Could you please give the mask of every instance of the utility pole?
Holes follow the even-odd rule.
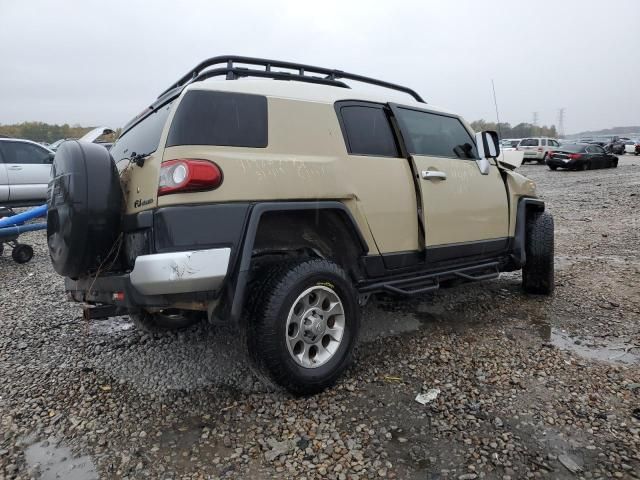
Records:
[[[565,109],[564,107],[559,109],[558,118],[558,134],[559,138],[564,138],[564,117]]]

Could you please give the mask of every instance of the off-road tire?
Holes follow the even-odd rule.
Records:
[[[199,322],[202,317],[198,312],[182,312],[182,318],[178,318],[174,316],[170,319],[170,317],[161,313],[150,313],[145,310],[130,310],[128,315],[135,327],[139,330],[150,333],[156,333],[165,332],[173,330],[185,329]]]
[[[295,395],[312,395],[332,386],[351,363],[359,331],[360,311],[357,299],[357,293],[344,271],[333,262],[322,259],[308,259],[277,265],[271,265],[258,271],[250,285],[251,290],[247,310],[247,317],[243,325],[243,338],[246,343],[249,357],[258,376],[284,388]],[[313,368],[306,368],[296,363],[289,352],[287,344],[287,319],[290,311],[299,295],[309,288],[318,285],[328,288],[338,296],[344,308],[345,327],[341,342],[333,356],[323,365]]]
[[[522,272],[522,286],[525,292],[535,294],[550,295],[554,289],[554,223],[552,215],[547,212],[536,212],[527,220],[525,240],[526,262]]]

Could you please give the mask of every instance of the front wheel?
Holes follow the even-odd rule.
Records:
[[[344,271],[334,263],[323,259],[310,259],[277,267],[263,272],[262,278],[256,278],[249,307],[252,311],[244,328],[248,350],[254,366],[272,381],[296,395],[307,395],[319,392],[333,385],[350,363],[359,332],[359,309],[356,292]]]
[[[526,293],[549,295],[554,291],[554,223],[552,215],[547,212],[536,212],[526,223],[525,247],[526,259],[522,274],[522,287]]]

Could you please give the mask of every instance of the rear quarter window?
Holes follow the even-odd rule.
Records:
[[[241,147],[264,148],[268,143],[268,119],[267,100],[264,96],[213,91],[194,90],[187,92],[178,106],[171,124],[167,140],[167,147],[182,145],[207,145]]]

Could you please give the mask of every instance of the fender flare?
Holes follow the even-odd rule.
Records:
[[[513,249],[512,257],[518,268],[523,267],[526,263],[526,250],[525,241],[527,217],[531,211],[545,211],[545,203],[541,199],[526,197],[522,197],[518,201]]]
[[[250,212],[241,246],[236,258],[234,268],[229,272],[230,276],[226,290],[226,299],[227,305],[222,316],[234,323],[239,323],[243,311],[251,267],[251,261],[254,244],[261,218],[266,212],[321,211],[336,211],[344,218],[353,230],[362,249],[365,254],[369,251],[368,246],[352,214],[344,204],[338,201],[300,201],[298,202],[264,202],[253,205]]]

